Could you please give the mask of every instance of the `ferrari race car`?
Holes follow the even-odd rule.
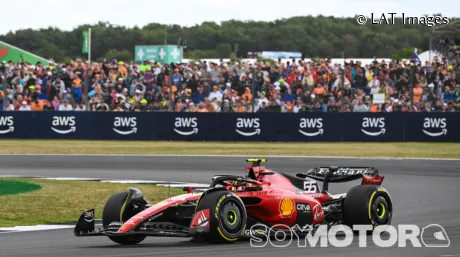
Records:
[[[390,225],[394,208],[389,193],[381,186],[384,176],[380,176],[377,169],[370,167],[318,167],[294,176],[267,169],[261,165],[267,159],[247,159],[249,165],[245,167],[246,176],[218,175],[213,177],[209,188],[201,190],[189,187],[184,188],[185,194],[169,198],[155,204],[149,204],[141,191],[135,188],[129,188],[127,192],[120,192],[111,196],[106,203],[102,215],[102,227],[95,231],[94,209],[86,211],[81,215],[74,230],[74,234],[79,237],[92,236],[106,236],[114,242],[125,245],[130,245],[139,243],[149,236],[189,237],[212,243],[229,243],[257,235],[250,228],[263,226],[275,233],[277,229],[282,230],[294,228],[313,227],[324,224],[329,226],[343,224],[350,226],[357,225],[371,225],[374,229],[380,225]],[[345,182],[362,179],[360,185],[352,187],[347,193],[333,195],[328,192],[329,184]],[[318,183],[322,181],[322,189]]]

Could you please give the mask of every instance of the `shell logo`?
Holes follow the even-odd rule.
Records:
[[[283,217],[289,217],[293,214],[294,210],[295,204],[293,199],[289,197],[283,197],[280,202],[280,205],[279,210],[282,218]]]

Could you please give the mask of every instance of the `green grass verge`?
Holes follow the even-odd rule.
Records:
[[[436,158],[460,158],[460,143],[454,143],[241,143],[219,142],[175,142],[153,141],[95,141],[73,140],[0,140],[0,154],[179,154],[244,155],[260,157],[271,155],[304,156],[340,156],[377,157],[381,156],[390,157],[413,157]]]
[[[0,180],[0,196],[16,194],[33,191],[40,189],[41,187],[40,185],[21,181],[7,180]]]
[[[92,208],[96,208],[96,219],[101,219],[103,207],[108,198],[114,193],[127,190],[128,187],[136,187],[143,191],[147,200],[152,203],[158,202],[168,197],[168,188],[150,185],[105,183],[81,181],[63,181],[39,179],[0,178],[0,184],[5,181],[11,181],[19,183],[31,183],[39,185],[42,189],[11,195],[0,195],[0,227],[9,227],[25,225],[34,225],[52,223],[64,223],[77,221],[82,212]],[[171,196],[184,193],[181,189],[171,188]]]

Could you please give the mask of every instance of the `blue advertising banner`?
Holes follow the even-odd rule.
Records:
[[[429,113],[425,114],[417,113],[406,117],[405,141],[437,142],[459,142],[460,132],[460,117],[455,113]]]
[[[398,142],[404,141],[404,115],[400,113],[384,114],[386,113],[368,113],[361,115],[347,115],[347,119],[343,123],[344,126],[342,130],[343,134],[343,141],[348,141],[353,142],[357,141],[376,142]]]
[[[311,113],[288,114],[281,116],[279,121],[274,122],[281,124],[280,135],[283,141],[290,141],[313,142],[333,142],[342,141],[342,133],[340,129],[341,125],[341,119],[335,113],[327,113],[309,112]]]
[[[0,112],[0,138],[49,139],[130,140],[215,141],[312,142],[460,142],[460,114],[456,113],[322,113],[318,112],[296,113],[186,113],[126,112]]]

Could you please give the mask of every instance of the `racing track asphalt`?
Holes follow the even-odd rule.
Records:
[[[141,244],[129,247],[117,245],[103,237],[76,238],[71,229],[0,234],[0,256],[32,256],[36,257],[69,256],[180,256],[241,256],[288,257],[303,256],[378,257],[415,256],[419,257],[438,256],[446,257],[453,256],[460,256],[460,224],[458,215],[460,208],[458,197],[459,193],[460,173],[458,169],[460,161],[412,160],[321,159],[288,158],[270,158],[265,166],[276,170],[293,174],[306,171],[309,167],[334,165],[349,166],[375,166],[386,176],[383,184],[392,195],[395,210],[393,224],[416,224],[423,227],[433,223],[440,224],[445,228],[451,243],[449,248],[400,248],[396,246],[389,248],[382,248],[374,245],[370,242],[366,248],[359,247],[356,239],[348,248],[298,247],[295,243],[286,248],[277,248],[270,246],[259,248],[250,247],[249,242],[240,242],[230,245],[213,245],[192,242],[188,239],[158,238],[148,238]],[[208,183],[212,175],[223,174],[236,174],[243,175],[244,159],[232,157],[143,157],[67,156],[0,156],[0,175],[19,175],[75,177],[115,179],[164,180],[187,182]],[[343,184],[333,184],[330,188],[333,193],[345,192],[354,182]]]

